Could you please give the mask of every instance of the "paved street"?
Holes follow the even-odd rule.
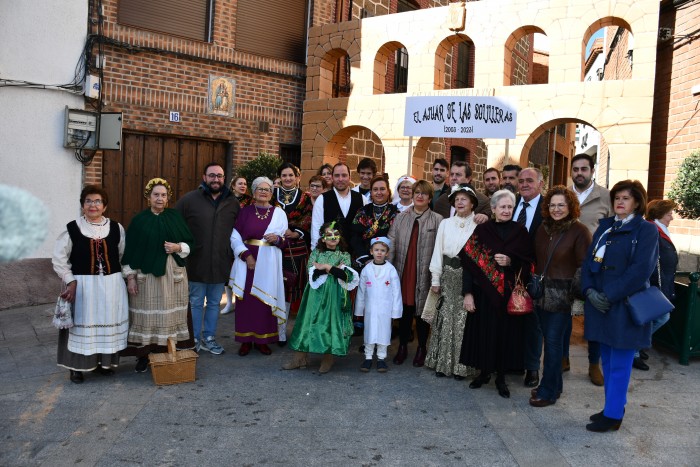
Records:
[[[272,357],[253,352],[245,358],[238,357],[233,339],[223,333],[233,329],[233,314],[221,317],[219,342],[228,350],[219,357],[204,352],[198,362],[196,383],[156,388],[149,374],[134,374],[135,359],[125,359],[113,378],[89,373],[81,386],[68,381],[68,371],[55,366],[56,331],[51,325],[52,304],[0,311],[0,465],[76,465],[86,466],[169,465],[503,465],[541,466],[572,465],[700,465],[700,362],[694,360],[688,368],[678,365],[675,355],[650,351],[651,372],[634,371],[625,420],[619,432],[600,434],[585,431],[588,416],[602,408],[603,391],[588,382],[585,346],[572,346],[572,371],[565,375],[564,395],[555,406],[537,409],[528,405],[529,389],[522,387],[521,376],[509,376],[512,398],[500,399],[492,383],[477,390],[468,389],[467,382],[435,377],[431,370],[391,364],[388,374],[358,372],[363,357],[356,351],[361,341],[354,338],[350,356],[338,360],[330,374],[318,375],[319,356],[313,357],[311,369],[292,371],[278,370],[292,351],[274,347]]]

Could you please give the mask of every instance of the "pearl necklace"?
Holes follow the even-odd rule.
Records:
[[[257,205],[254,205],[255,210],[255,214],[258,219],[263,220],[267,219],[271,211],[271,210],[268,206],[266,213],[263,215],[262,215],[258,212],[258,208]]]

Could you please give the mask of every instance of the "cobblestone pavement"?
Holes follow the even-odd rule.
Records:
[[[679,365],[674,355],[651,350],[648,373],[634,370],[624,422],[619,432],[600,434],[585,431],[588,416],[602,409],[603,390],[588,381],[585,345],[572,345],[572,370],[564,375],[564,396],[553,406],[535,409],[528,405],[529,390],[522,385],[522,376],[508,376],[512,398],[500,399],[493,384],[471,391],[467,382],[435,377],[431,370],[411,367],[410,359],[402,366],[391,365],[388,374],[358,372],[363,357],[357,350],[361,342],[354,337],[349,357],[337,359],[333,371],[322,376],[318,372],[319,356],[312,357],[308,370],[280,371],[280,365],[291,357],[291,350],[274,347],[271,357],[253,351],[246,358],[239,357],[232,336],[233,314],[220,317],[218,341],[227,349],[220,357],[203,352],[198,362],[196,383],[156,388],[149,373],[135,374],[133,358],[124,359],[113,378],[89,373],[81,386],[69,382],[67,370],[55,366],[56,330],[51,327],[52,304],[0,311],[0,466],[31,465],[129,466],[136,465],[536,465],[700,465],[700,363],[696,360],[686,367]]]

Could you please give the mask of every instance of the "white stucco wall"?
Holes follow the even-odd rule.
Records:
[[[0,183],[19,187],[30,191],[46,204],[50,212],[48,234],[45,241],[31,257],[50,257],[55,239],[67,222],[79,215],[79,196],[82,186],[83,172],[81,164],[75,160],[72,150],[63,149],[64,110],[66,105],[72,108],[84,108],[84,98],[64,91],[0,86]],[[42,0],[0,0],[0,17],[3,23],[0,32],[0,78],[47,84],[63,84],[71,81],[86,38],[88,1]]]

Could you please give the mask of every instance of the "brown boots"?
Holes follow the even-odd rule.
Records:
[[[324,354],[322,358],[320,367],[319,369],[319,373],[322,374],[328,373],[332,367],[334,362],[334,358],[332,354]]]
[[[282,365],[282,369],[286,370],[301,369],[306,368],[307,364],[307,353],[303,352],[295,352],[293,359],[289,362]]]
[[[604,386],[604,378],[602,373],[600,364],[589,364],[589,377],[592,383],[597,386]]]
[[[287,370],[302,369],[306,368],[308,364],[308,360],[307,353],[295,351],[293,359],[289,362],[285,363],[282,367],[283,370]],[[324,354],[322,358],[321,363],[319,370],[320,374],[328,373],[332,367],[334,362],[333,354]]]

